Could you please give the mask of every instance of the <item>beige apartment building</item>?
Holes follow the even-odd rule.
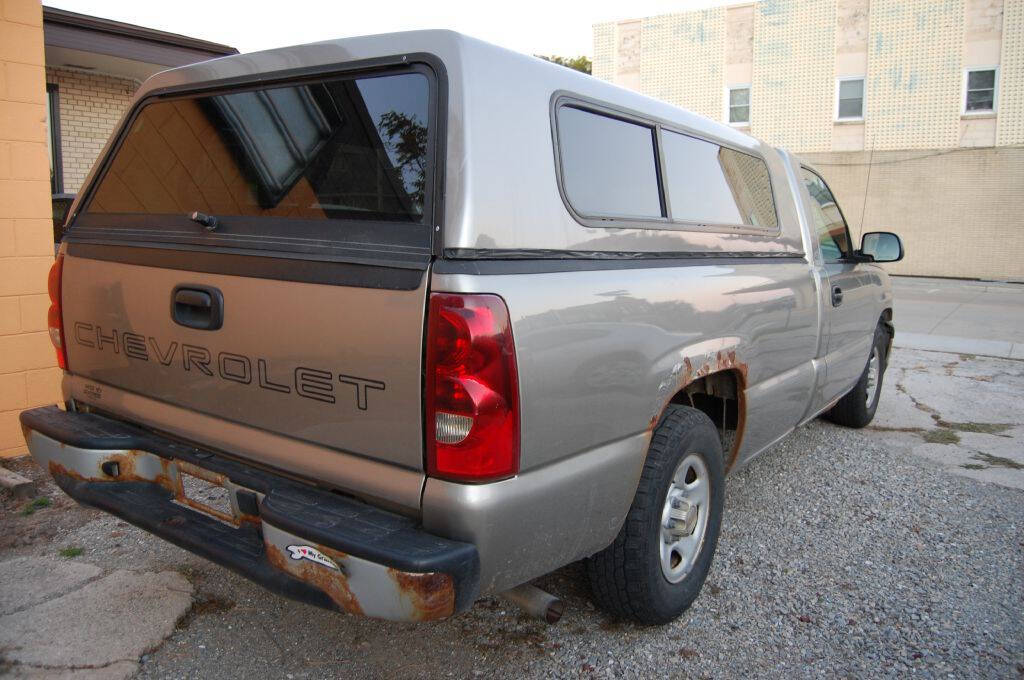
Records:
[[[765,0],[757,2],[594,25],[593,75],[737,127],[772,144],[798,153],[821,170],[837,197],[856,241],[863,231],[892,230],[904,237],[907,259],[887,267],[891,273],[1024,281],[1024,0]]]
[[[54,259],[55,224],[70,195],[78,191],[86,175],[141,82],[159,70],[237,52],[233,48],[173,34],[41,6],[39,0],[0,0],[0,458],[23,455],[26,451],[18,419],[21,409],[55,403],[60,399],[60,375],[47,327],[47,275]]]

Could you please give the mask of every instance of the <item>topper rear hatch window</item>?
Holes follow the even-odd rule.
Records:
[[[301,253],[319,259],[351,259],[352,255],[418,260],[429,256],[433,171],[433,78],[429,68],[415,66],[362,77],[343,77],[289,84],[242,87],[217,93],[164,97],[148,100],[135,114],[76,219],[71,240],[225,249],[256,254],[271,252]]]

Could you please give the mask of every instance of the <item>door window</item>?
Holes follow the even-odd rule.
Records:
[[[811,198],[810,209],[822,257],[825,262],[834,262],[851,253],[849,231],[841,211],[831,191],[820,176],[806,168],[801,168],[804,181]]]

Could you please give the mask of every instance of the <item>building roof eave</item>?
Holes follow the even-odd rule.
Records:
[[[43,11],[44,41],[47,46],[61,47],[95,52],[116,57],[153,63],[171,67],[238,53],[233,47],[186,36],[44,6]]]

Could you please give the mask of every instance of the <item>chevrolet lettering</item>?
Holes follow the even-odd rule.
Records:
[[[268,359],[258,357],[251,358],[242,354],[227,352],[213,352],[207,348],[173,340],[161,343],[154,337],[113,329],[105,331],[101,326],[83,322],[74,322],[74,339],[77,344],[100,351],[123,352],[127,358],[143,361],[154,361],[165,367],[180,363],[181,370],[244,384],[275,392],[300,396],[329,403],[336,403],[334,381],[354,389],[353,400],[359,410],[367,410],[369,406],[369,394],[371,390],[382,391],[386,389],[385,382],[302,366],[295,368],[287,383],[272,381]]]

